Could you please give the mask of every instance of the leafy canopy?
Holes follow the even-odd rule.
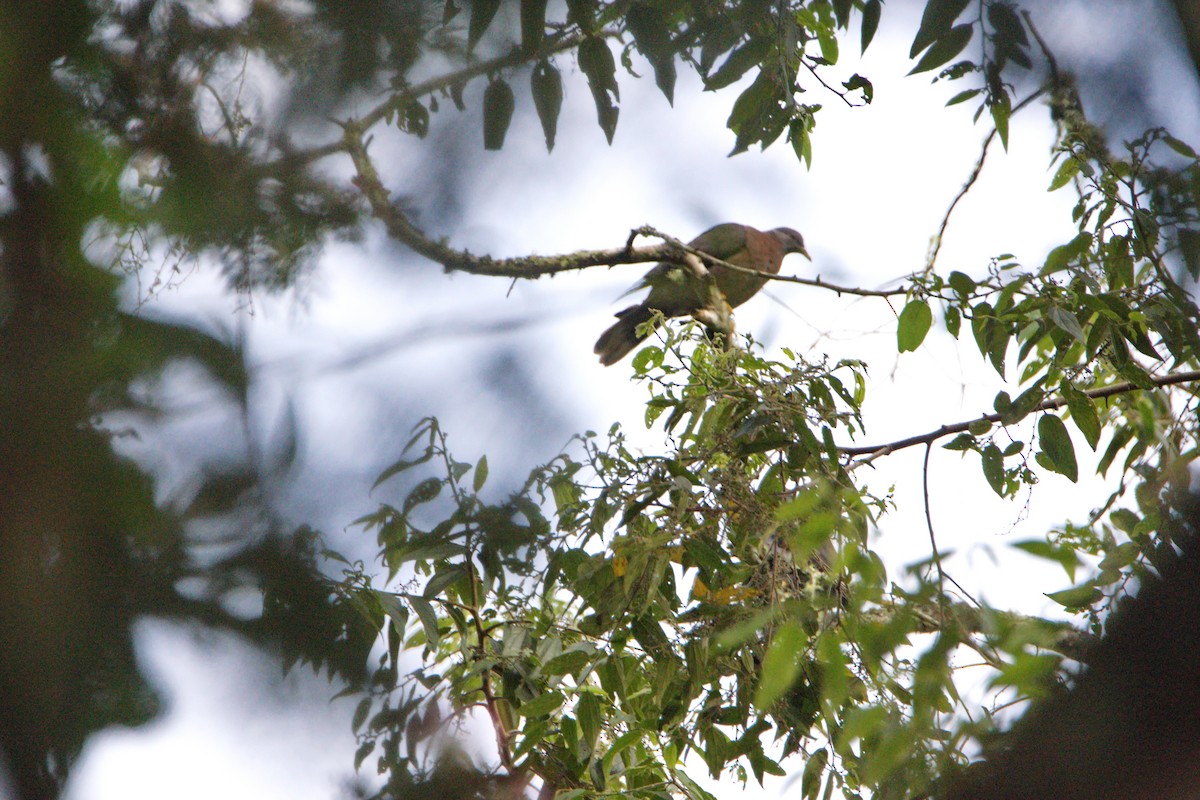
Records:
[[[661,452],[634,452],[619,429],[584,436],[501,503],[488,499],[486,461],[457,462],[432,418],[382,480],[418,476],[401,503],[382,505],[359,522],[378,537],[381,565],[352,563],[333,581],[319,572],[312,532],[282,538],[258,489],[288,472],[296,441],[278,442],[278,458],[213,471],[178,509],[156,504],[152,477],[117,453],[98,413],[152,409],[133,388],[180,358],[199,363],[235,406],[245,406],[249,378],[237,346],[212,335],[127,314],[117,300],[118,277],[157,268],[150,295],[200,263],[218,263],[236,292],[292,287],[329,239],[357,235],[369,213],[393,238],[448,269],[525,279],[590,266],[681,257],[675,245],[505,259],[473,255],[427,234],[374,167],[373,136],[429,137],[456,109],[478,108],[483,147],[501,149],[527,96],[552,150],[571,72],[579,69],[607,141],[619,128],[622,82],[645,72],[672,102],[679,68],[696,70],[706,89],[728,93],[733,154],[786,141],[802,163],[811,163],[820,97],[852,106],[873,101],[872,81],[844,69],[846,45],[869,46],[884,8],[880,0],[567,0],[248,3],[232,11],[203,3],[55,1],[11,6],[3,110],[5,217],[0,222],[0,408],[5,497],[0,503],[0,563],[21,607],[39,610],[2,630],[0,742],[20,797],[54,796],[88,735],[110,724],[146,722],[158,708],[132,656],[132,622],[147,613],[225,626],[283,646],[285,661],[329,668],[357,698],[358,765],[373,759],[389,796],[487,795],[532,786],[564,798],[605,795],[708,797],[694,771],[757,780],[795,770],[803,796],[919,797],[951,776],[1001,724],[993,706],[959,690],[961,653],[971,649],[986,666],[991,699],[1035,697],[1069,674],[1127,584],[1172,558],[1179,524],[1172,511],[1197,454],[1197,309],[1184,285],[1200,276],[1200,168],[1193,147],[1159,128],[1114,148],[1093,124],[1025,11],[1005,1],[928,0],[911,47],[912,71],[962,86],[949,105],[971,102],[994,138],[1007,147],[1010,116],[1047,107],[1058,131],[1050,190],[1073,192],[1076,234],[1035,264],[1005,256],[946,275],[936,260],[948,213],[926,263],[895,293],[839,288],[839,292],[904,300],[897,316],[897,352],[915,352],[940,327],[989,362],[1005,385],[988,414],[890,443],[862,442],[868,365],[723,345],[675,328],[636,355],[632,366],[649,391],[645,419],[669,437]],[[1000,497],[1014,498],[1047,470],[1077,481],[1085,445],[1115,489],[1086,520],[1016,546],[1062,566],[1072,586],[1050,595],[1080,624],[1025,618],[977,603],[945,572],[932,528],[929,559],[899,572],[871,550],[893,504],[920,501],[868,493],[861,472],[900,448],[937,445],[962,454]],[[194,522],[213,518],[238,536],[226,557],[202,560]],[[242,584],[265,594],[262,614],[247,621],[227,612],[221,595]],[[494,734],[488,756],[468,752],[456,730],[483,719]],[[280,86],[290,114],[265,113]],[[207,587],[199,599],[179,591],[185,578]],[[244,530],[248,506],[265,522]],[[350,163],[352,178],[321,166]]]

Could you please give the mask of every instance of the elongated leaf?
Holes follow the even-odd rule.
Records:
[[[615,102],[619,97],[619,90],[615,75],[615,61],[609,46],[603,39],[596,37],[589,37],[580,44],[578,52],[578,61],[580,68],[585,74],[596,106],[598,121],[610,145],[615,133],[619,112]]]
[[[799,672],[804,641],[804,635],[800,626],[794,623],[782,625],[776,630],[763,662],[761,676],[755,692],[754,704],[761,711],[767,711],[793,685]]]
[[[521,40],[522,48],[526,53],[535,52],[541,46],[545,29],[545,17],[548,0],[521,0],[520,7]]]
[[[590,692],[582,692],[579,698],[576,709],[576,713],[583,739],[589,750],[594,750],[602,728],[602,721],[599,701],[596,695]]]
[[[480,457],[480,459],[476,466],[473,481],[473,488],[475,492],[480,491],[486,482],[488,475],[488,464],[486,455]]]
[[[486,150],[497,150],[501,149],[515,109],[515,100],[513,92],[508,83],[502,79],[497,79],[489,84],[484,94],[483,103],[484,125],[484,145]]]
[[[1013,543],[1012,547],[1019,549],[1033,556],[1053,561],[1061,565],[1067,574],[1069,580],[1074,580],[1076,569],[1082,562],[1077,552],[1073,547],[1053,544],[1045,540],[1038,540],[1034,539]]]
[[[1067,155],[1058,169],[1047,190],[1052,192],[1067,185],[1075,175],[1080,172],[1081,161],[1071,155]]]
[[[1188,144],[1172,136],[1166,135],[1162,139],[1170,148],[1183,157],[1194,160],[1198,158],[1197,152]]]
[[[1050,306],[1046,312],[1047,316],[1055,325],[1069,334],[1081,343],[1086,343],[1086,338],[1083,329],[1075,315],[1067,310],[1057,306]]]
[[[403,506],[403,510],[406,515],[415,506],[433,501],[440,494],[442,487],[442,480],[431,477],[420,482],[409,493],[405,499]]]
[[[500,0],[471,0],[471,13],[468,30],[468,51],[473,50],[475,46],[482,37],[493,20],[500,5]]]
[[[409,597],[408,601],[420,620],[425,634],[426,643],[430,650],[436,650],[440,641],[440,636],[437,617],[432,605],[429,601],[419,597]]]
[[[932,313],[928,303],[923,300],[913,299],[905,306],[899,317],[897,333],[898,348],[900,353],[915,351],[922,343],[932,324]]]
[[[1090,448],[1095,451],[1098,445],[1101,432],[1101,424],[1096,410],[1094,401],[1082,392],[1065,381],[1060,387],[1067,404],[1071,417],[1077,427],[1083,434]]]
[[[599,9],[598,0],[566,0],[567,10],[567,23],[578,25],[583,32],[588,33],[594,30],[596,16]]]
[[[649,61],[655,73],[656,84],[666,97],[669,103],[673,104],[673,92],[676,79],[675,52],[670,31],[661,10],[658,6],[647,3],[635,3],[626,14],[626,25],[633,36],[637,48]]]
[[[934,69],[947,63],[961,53],[970,42],[974,31],[974,26],[967,24],[954,27],[934,43],[908,74],[912,75]]]
[[[1083,608],[1089,606],[1103,597],[1103,592],[1097,587],[1089,584],[1074,588],[1046,594],[1048,598],[1068,609],[1075,608]]]
[[[543,716],[556,711],[563,705],[564,697],[559,691],[548,691],[523,704],[517,709],[517,713],[523,717],[532,718]]]
[[[774,44],[769,37],[751,39],[741,46],[733,50],[717,70],[705,78],[705,89],[712,90],[724,88],[739,80],[750,69],[764,63]]]
[[[531,76],[531,91],[536,111],[544,133],[547,150],[552,151],[555,143],[557,123],[563,100],[563,90],[560,72],[548,60],[542,60],[533,68]]]
[[[989,108],[995,127],[1003,148],[1007,151],[1009,122],[1011,114],[1011,100],[1005,91],[1001,91],[991,98]]]
[[[1053,471],[1063,475],[1073,482],[1078,480],[1078,468],[1073,446],[1066,426],[1058,416],[1047,412],[1038,420],[1038,434],[1041,453],[1045,455],[1047,464]]]
[[[982,90],[978,88],[961,91],[953,96],[946,104],[947,107],[964,102],[978,95]]]
[[[877,30],[881,14],[881,0],[867,0],[866,4],[863,6],[860,45],[862,53],[866,50],[872,41]]]
[[[1069,242],[1054,248],[1048,254],[1040,275],[1045,276],[1066,268],[1090,248],[1093,239],[1091,233],[1085,231],[1078,234]]]
[[[990,487],[1000,496],[1004,497],[1005,480],[1003,464],[1003,457],[999,448],[993,444],[989,444],[981,451],[983,473]]]
[[[918,30],[911,47],[909,57],[914,58],[919,53],[949,32],[954,22],[967,6],[971,0],[928,0]]]

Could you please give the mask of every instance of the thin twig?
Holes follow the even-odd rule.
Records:
[[[924,510],[931,547],[932,558],[938,575],[939,583],[939,597],[945,598],[944,588],[945,576],[942,566],[941,558],[932,521],[929,485],[929,466],[932,447],[932,442],[927,442],[922,471],[923,479]]]
[[[983,142],[980,155],[970,175],[950,204],[942,220],[937,233],[933,239],[925,268],[926,272],[932,271],[940,251],[941,245],[951,217],[959,203],[971,189],[978,179],[982,171],[989,148],[997,133],[997,129],[993,127]],[[1043,86],[1017,104],[1012,110],[1010,116],[1017,113],[1043,94],[1047,89]]]
[[[988,413],[972,420],[942,426],[936,430],[881,445],[867,446],[839,447],[837,452],[850,458],[865,456],[864,461],[872,460],[908,447],[931,443],[947,435],[965,432],[973,425],[980,422],[995,423],[1001,420],[1000,413]],[[1150,381],[1158,388],[1167,386],[1200,381],[1200,369],[1160,376],[1151,376]],[[1090,398],[1097,399],[1118,395],[1140,390],[1138,386],[1129,381],[1082,392]],[[1042,401],[1030,413],[1057,409],[1068,405],[1064,397]]]
[[[843,294],[886,297],[906,294],[908,289],[877,290],[848,287],[827,283],[820,278],[812,279],[768,274],[713,257],[649,226],[644,226],[633,231],[623,247],[603,250],[586,250],[551,256],[528,256],[500,259],[473,254],[430,239],[408,219],[407,215],[393,203],[370,158],[363,137],[365,130],[360,123],[344,123],[343,150],[350,155],[357,172],[353,182],[367,200],[373,215],[383,223],[389,235],[421,255],[442,265],[447,272],[460,271],[478,275],[529,279],[594,267],[666,261],[684,263],[685,254],[695,256],[709,269],[716,266],[765,279],[807,285]],[[648,236],[662,239],[664,245],[634,249],[633,243],[637,236]]]

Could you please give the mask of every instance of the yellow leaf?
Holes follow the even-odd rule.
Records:
[[[728,605],[742,601],[756,596],[759,593],[754,589],[742,586],[732,586],[716,591],[713,596],[712,602],[717,604]]]

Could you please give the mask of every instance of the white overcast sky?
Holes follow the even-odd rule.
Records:
[[[821,103],[811,171],[799,166],[787,145],[726,159],[733,138],[723,125],[735,93],[701,93],[697,79],[682,69],[672,110],[650,81],[620,76],[623,110],[613,146],[605,147],[582,76],[569,74],[557,148],[547,156],[528,98],[518,89],[518,113],[501,153],[482,153],[477,105],[463,115],[446,106],[434,120],[461,126],[460,142],[431,164],[427,145],[380,134],[373,151],[391,188],[427,208],[420,221],[458,246],[499,256],[618,246],[633,228],[647,223],[685,239],[720,221],[799,228],[814,260],[790,257],[784,269],[861,287],[887,286],[922,266],[930,238],[977,157],[987,128],[971,124],[972,106],[942,107],[959,86],[929,86],[928,76],[903,77],[921,4],[890,1],[879,34],[861,64],[850,41],[842,49],[846,76],[859,71],[875,83],[875,103],[852,110],[814,85],[805,99]],[[630,383],[628,361],[607,369],[596,364],[590,348],[642,268],[624,267],[518,284],[444,273],[372,231],[362,245],[333,245],[300,293],[255,300],[251,316],[203,273],[156,300],[152,310],[230,327],[246,325],[256,377],[254,412],[263,438],[279,421],[286,401],[295,404],[302,433],[302,470],[280,508],[296,522],[311,521],[356,555],[370,557],[373,543],[345,525],[388,494],[366,495],[377,471],[396,457],[409,429],[422,415],[437,414],[462,461],[488,454],[495,492],[506,492],[583,430],[605,431],[617,419],[647,448],[660,440],[641,423],[645,388]],[[139,730],[108,730],[89,742],[68,792],[69,800],[330,799],[352,773],[351,701],[330,702],[325,680],[300,672],[280,682],[276,664],[231,637],[147,621],[139,631],[143,663],[169,702],[162,718]],[[878,299],[856,300],[797,285],[775,284],[737,312],[738,324],[771,347],[865,359],[870,369],[866,442],[886,441],[987,412],[1001,383],[967,343],[960,347],[937,327],[917,354],[895,355],[895,308]],[[1042,593],[1066,587],[1064,574],[1006,551],[1007,543],[1037,536],[1066,519],[1081,520],[1101,498],[1099,484],[1047,475],[1027,503],[999,503],[984,483],[976,459],[934,450],[932,513],[942,549],[957,551],[948,570],[978,596],[1035,613],[1049,610]],[[995,145],[978,185],[956,211],[938,266],[982,275],[990,257],[1009,251],[1031,268],[1072,234],[1069,193],[1045,193],[1053,132],[1044,107],[1034,105],[1013,120],[1008,154]],[[1200,97],[1193,71],[1150,2],[1093,3],[1061,0],[1037,6],[1035,19],[1066,67],[1086,71],[1117,60],[1141,70],[1140,97],[1157,123],[1200,143]],[[929,554],[920,487],[922,452],[916,449],[884,459],[869,480],[879,493],[894,485],[899,512],[884,518],[873,545],[894,571]],[[179,448],[152,440],[136,455],[178,482],[224,421],[218,412],[194,411],[171,427]],[[1118,126],[1125,120],[1119,100],[1103,114]],[[1086,94],[1084,101],[1094,111],[1111,98]],[[728,783],[718,796],[742,791]],[[760,795],[776,796],[778,781]]]

